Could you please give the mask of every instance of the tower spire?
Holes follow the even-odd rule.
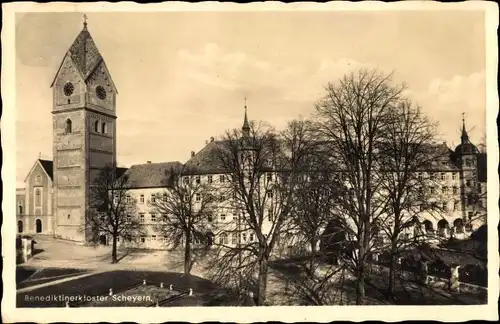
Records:
[[[461,140],[462,144],[465,143],[469,142],[469,137],[466,130],[465,121],[465,114],[463,111],[462,116],[462,123],[463,121],[462,129]]]
[[[245,96],[245,101],[244,110],[245,108],[244,120],[242,128],[243,135],[246,137],[248,137],[250,132],[250,128],[247,115],[247,105],[246,103],[247,99]]]

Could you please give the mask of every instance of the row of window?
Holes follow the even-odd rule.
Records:
[[[439,173],[433,172],[428,173],[424,172],[418,172],[417,175],[418,180],[422,180],[427,177],[431,180],[437,180],[438,174]],[[439,174],[439,178],[444,181],[450,178],[449,177],[450,172],[442,172],[440,173]],[[453,180],[457,180],[459,176],[457,172],[451,172],[451,179]],[[471,177],[475,179],[477,177],[477,173],[476,172],[472,172]]]
[[[98,133],[107,134],[108,132],[108,128],[106,122],[102,122],[102,123],[98,120],[97,119],[94,123],[94,132]],[[65,133],[68,134],[72,133],[72,123],[71,119],[68,118],[65,123]]]
[[[466,187],[471,188],[476,187],[478,193],[482,193],[482,187],[480,183],[478,184],[477,185],[475,181],[467,180],[466,185]],[[442,186],[441,188],[441,192],[444,194],[448,194],[449,192],[449,187],[447,186]],[[459,187],[455,186],[453,186],[451,191],[454,194],[458,194],[459,192]],[[431,186],[429,189],[430,193],[433,194],[436,192],[436,187]]]
[[[159,197],[157,196],[159,195],[152,193],[149,201],[154,204]],[[144,194],[140,194],[139,199],[139,204],[144,204],[146,200],[146,199]],[[195,201],[197,202],[201,201],[202,195],[199,193],[195,193]],[[267,198],[273,198],[273,192],[270,190],[268,190],[266,196],[267,194]],[[221,201],[225,201],[226,197],[225,196],[221,194],[219,197],[220,202]],[[168,196],[165,192],[162,196],[163,201],[166,201]],[[131,203],[132,199],[131,195],[127,195],[127,202]],[[185,202],[189,202],[189,196],[185,196]]]

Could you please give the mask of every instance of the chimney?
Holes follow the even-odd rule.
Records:
[[[191,151],[191,157],[194,157],[195,153],[194,151]]]
[[[151,161],[147,161],[147,164],[151,164]]]
[[[214,137],[210,137],[210,142],[214,142]]]

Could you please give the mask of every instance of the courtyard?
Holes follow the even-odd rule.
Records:
[[[195,262],[190,275],[183,275],[183,258],[182,251],[119,249],[119,263],[111,264],[111,248],[107,246],[92,247],[55,239],[47,236],[36,236],[36,254],[24,264],[18,265],[16,274],[18,307],[89,307],[130,306],[143,307],[243,305],[242,301],[228,291],[219,287],[206,278],[206,260],[202,257]],[[372,273],[367,283],[367,303],[372,305],[391,304],[407,305],[411,304],[458,305],[485,303],[485,296],[479,298],[473,294],[461,293],[451,293],[439,288],[424,287],[407,280],[398,280],[396,298],[390,303],[384,295],[385,273]],[[318,291],[317,283],[302,279],[303,270],[301,262],[296,260],[276,260],[269,267],[267,305],[308,305],[318,303],[319,296],[310,296]],[[348,274],[341,278],[337,275],[328,285],[329,296],[320,296],[326,304],[349,305],[355,303],[355,281]],[[40,296],[65,296],[58,299],[43,298]]]

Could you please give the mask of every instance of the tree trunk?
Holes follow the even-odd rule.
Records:
[[[257,306],[263,306],[266,299],[267,283],[268,262],[268,258],[264,256],[259,262],[258,288],[258,295]]]
[[[396,267],[395,257],[397,252],[397,237],[395,234],[391,240],[391,246],[389,268],[389,275],[388,292],[387,290],[388,295],[388,299],[393,300],[394,298],[395,287]]]
[[[112,241],[112,263],[116,263],[118,262],[117,255],[117,234],[113,234]]]
[[[356,273],[357,280],[356,287],[356,305],[363,305],[364,303],[365,291],[365,277],[364,256],[365,250],[363,245],[360,245],[359,249],[359,253],[357,262]]]
[[[312,271],[313,270],[314,262],[315,255],[317,251],[316,250],[317,241],[316,237],[312,237],[310,244],[311,244],[311,256],[309,264],[310,269],[308,270]]]
[[[184,257],[184,274],[186,275],[190,273],[191,267],[191,237],[190,233],[187,233],[186,236],[185,246]]]

